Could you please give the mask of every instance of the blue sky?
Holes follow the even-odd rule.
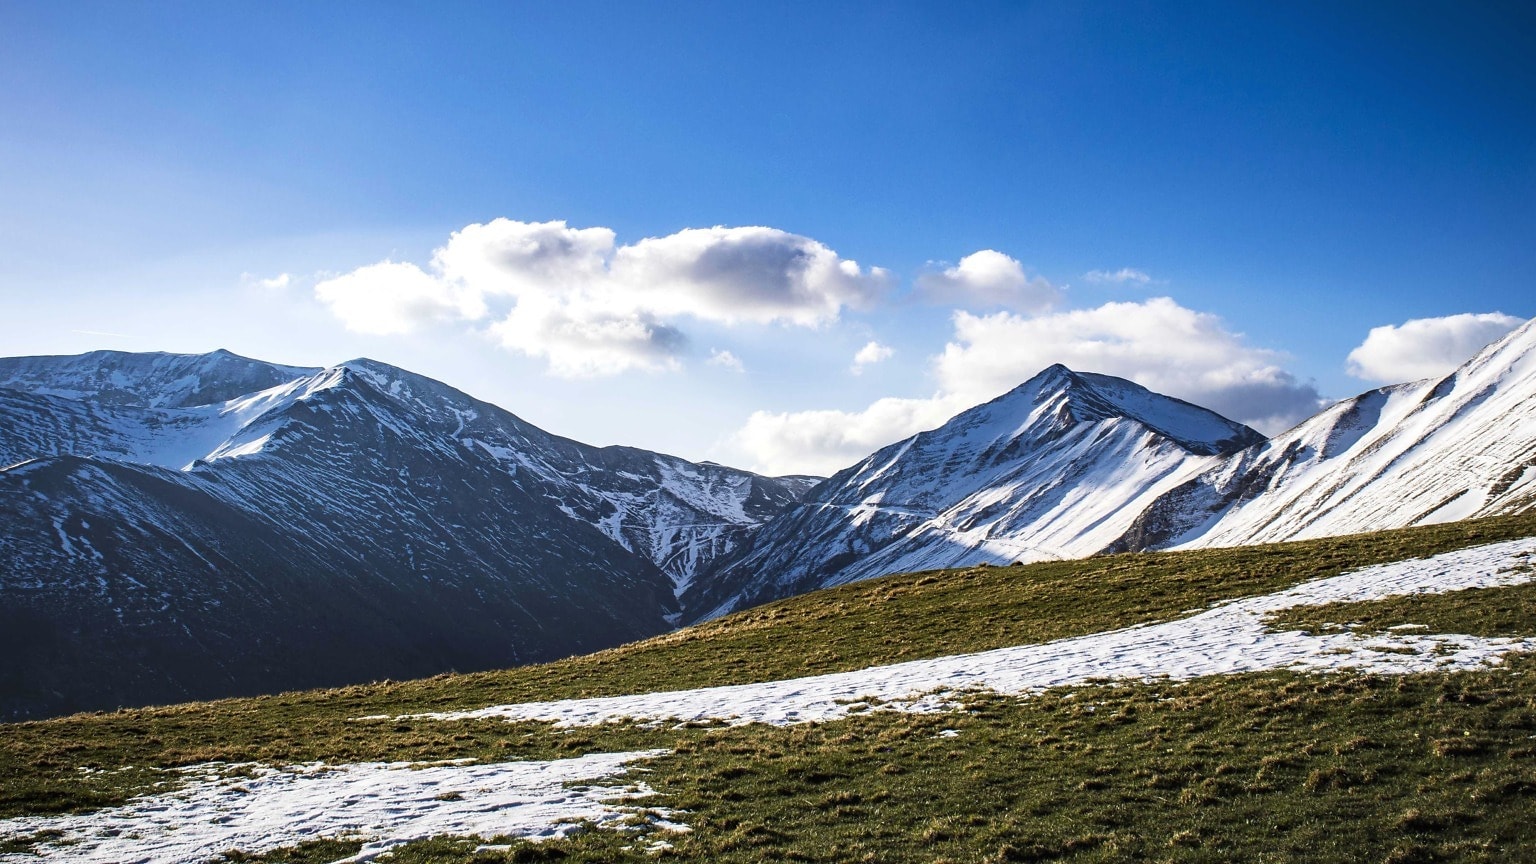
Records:
[[[445,380],[558,433],[599,444],[626,443],[774,471],[827,471],[1023,380],[1050,362],[1126,376],[1276,431],[1323,400],[1442,369],[1536,311],[1536,13],[1528,3],[1318,3],[686,4],[10,3],[0,13],[0,292],[11,319],[0,354],[67,353],[96,349],[203,351],[219,347],[276,361],[322,365],[367,355]]]

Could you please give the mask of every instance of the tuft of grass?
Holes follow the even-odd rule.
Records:
[[[0,838],[0,854],[32,853],[39,844],[58,842],[63,838],[63,833],[56,830],[45,830],[30,834],[7,838]]]
[[[292,864],[326,864],[356,855],[361,848],[362,842],[353,840],[347,841],[321,839],[275,850],[259,855],[252,855],[236,850],[230,850],[213,859],[209,864]]]

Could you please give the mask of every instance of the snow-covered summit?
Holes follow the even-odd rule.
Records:
[[[889,446],[837,474],[755,535],[748,546],[712,571],[699,590],[684,596],[690,615],[706,617],[782,596],[898,571],[989,562],[1029,561],[1091,554],[1120,535],[1138,510],[1126,508],[1182,477],[1191,463],[1261,441],[1260,433],[1206,410],[1111,376],[1076,372],[1055,364],[997,399],[963,412],[940,427]]]
[[[1252,429],[1208,410],[1179,399],[1158,394],[1128,380],[1097,373],[1075,372],[1060,364],[1054,364],[1002,399],[1009,400],[1034,390],[1033,401],[1040,402],[1048,398],[1061,406],[1081,423],[1118,418],[1132,419],[1192,452],[1207,455],[1232,451],[1252,443],[1262,437]]]
[[[0,391],[0,409],[10,418],[11,434],[0,438],[0,466],[36,457],[72,453],[203,472],[223,460],[268,457],[311,436],[317,412],[348,419],[360,430],[387,424],[417,447],[485,463],[518,479],[517,483],[667,572],[679,593],[712,558],[734,548],[747,531],[769,518],[821,478],[767,478],[729,467],[623,447],[597,448],[546,432],[503,409],[430,378],[365,357],[321,369],[267,364],[220,351],[205,355],[145,354],[99,351],[75,357],[0,358],[0,373],[16,392]]]

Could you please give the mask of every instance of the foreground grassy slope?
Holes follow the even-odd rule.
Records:
[[[1302,677],[1279,673],[1162,684],[1066,690],[1029,700],[979,700],[964,714],[931,716],[877,714],[806,727],[648,730],[616,726],[567,732],[532,723],[354,721],[364,715],[766,680],[1047,640],[1179,616],[1218,600],[1261,593],[1360,566],[1536,534],[1536,515],[1291,544],[897,576],[796,598],[603,654],[510,671],[60,719],[0,728],[0,815],[76,810],[110,804],[165,778],[157,769],[212,760],[284,762],[475,757],[484,760],[539,758],[604,750],[667,747],[676,753],[649,765],[658,806],[685,809],[694,834],[671,838],[674,854],[699,860],[1464,860],[1497,860],[1511,849],[1536,850],[1536,664],[1522,659],[1496,670],[1378,679],[1359,676]],[[1309,611],[1290,626],[1421,624],[1455,633],[1486,623],[1491,634],[1536,635],[1528,588],[1508,588]],[[594,831],[574,840],[492,854],[450,837],[402,850],[398,861],[644,858],[632,838]],[[335,861],[346,848],[327,843],[292,852],[287,860]]]

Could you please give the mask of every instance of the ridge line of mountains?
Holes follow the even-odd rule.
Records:
[[[877,452],[829,478],[771,477],[627,447],[592,447],[548,432],[439,382],[365,358],[322,369],[277,365],[218,351],[204,355],[93,353],[67,357],[0,358],[0,692],[0,720],[502,667],[599,650],[778,598],[892,572],[1171,548],[1244,545],[1449,521],[1536,509],[1536,323],[1527,322],[1446,377],[1376,389],[1337,403],[1273,439],[1204,409],[1110,376],[1050,367],[999,398]]]

